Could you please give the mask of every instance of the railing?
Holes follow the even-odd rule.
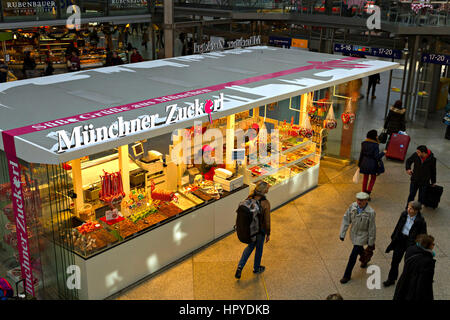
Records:
[[[175,6],[195,7],[254,12],[270,12],[295,13],[309,15],[326,15],[346,17],[355,17],[366,18],[370,16],[368,12],[368,6],[372,4],[380,7],[382,22],[386,22],[414,26],[420,25],[437,26],[450,26],[450,0],[433,1],[421,0],[377,0],[373,1],[365,0],[345,0],[341,1],[325,0],[175,0]]]

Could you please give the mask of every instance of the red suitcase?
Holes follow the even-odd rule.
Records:
[[[402,135],[395,133],[394,132],[391,136],[388,146],[386,156],[386,158],[395,159],[399,160],[404,161],[406,156],[410,141],[410,136],[406,135]]]

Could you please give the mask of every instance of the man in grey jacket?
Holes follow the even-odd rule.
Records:
[[[362,192],[356,194],[357,201],[351,204],[344,215],[340,232],[340,240],[343,242],[349,225],[351,225],[350,236],[354,246],[352,251],[343,277],[340,281],[342,284],[346,283],[350,280],[352,271],[357,259],[358,255],[361,255],[364,251],[364,245],[368,245],[370,249],[374,250],[375,248],[376,229],[375,220],[375,212],[368,204],[369,194]]]

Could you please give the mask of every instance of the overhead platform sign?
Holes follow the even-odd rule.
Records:
[[[372,56],[397,59],[402,59],[402,52],[401,50],[386,48],[378,48],[366,46],[346,44],[334,43],[334,52],[339,52],[349,54],[369,55]]]
[[[449,55],[439,54],[422,54],[422,56],[421,61],[424,63],[428,63],[444,65],[450,65],[450,57]]]
[[[207,122],[260,106],[396,68],[398,63],[341,56],[263,46],[255,46],[243,49],[236,49],[115,66],[10,82],[0,84],[0,106],[2,113],[0,124],[3,138],[0,142],[0,149],[13,151],[17,157],[31,163],[57,164],[172,132],[177,129],[190,127],[197,121]]]

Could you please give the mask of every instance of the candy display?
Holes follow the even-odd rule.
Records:
[[[308,139],[309,139],[313,136],[314,132],[312,129],[306,128],[301,128],[300,131],[300,135]]]
[[[94,221],[89,221],[76,228],[81,234],[86,234],[102,228],[100,224]]]
[[[162,215],[163,214],[156,213],[152,213],[146,217],[137,221],[136,224],[136,228],[137,226],[138,230],[142,230],[152,226],[162,221],[167,219],[167,217]]]
[[[139,212],[129,216],[128,219],[135,223],[140,220],[158,211],[157,210],[155,207],[149,205],[147,208]]]
[[[144,189],[139,189],[137,190],[133,190],[130,192],[129,199],[126,203],[128,214],[133,215],[140,214],[148,210],[151,202],[148,198],[146,194]]]
[[[117,242],[118,239],[110,233],[104,229],[99,229],[99,230],[92,232],[92,233],[88,235],[94,240],[94,244],[96,245],[96,250],[101,249],[112,243]]]
[[[176,194],[177,196],[178,201],[175,203],[174,204],[178,207],[184,211],[185,210],[187,210],[196,206],[196,203],[183,196],[179,194]]]
[[[152,179],[151,186],[151,197],[153,200],[168,201],[176,200],[176,196],[174,192],[170,192],[165,190],[157,189],[156,189],[154,181]]]
[[[161,203],[159,207],[159,213],[164,216],[168,218],[176,215],[184,211],[172,203],[163,202],[165,203]]]
[[[113,230],[117,230],[118,231],[120,236],[125,239],[126,238],[130,236],[139,231],[139,230],[135,224],[128,219],[124,219],[123,221],[119,222],[113,226]]]
[[[72,230],[72,241],[75,249],[85,254],[91,253],[93,250],[97,248],[96,239],[92,238],[91,235],[82,234],[76,231],[77,230]]]

